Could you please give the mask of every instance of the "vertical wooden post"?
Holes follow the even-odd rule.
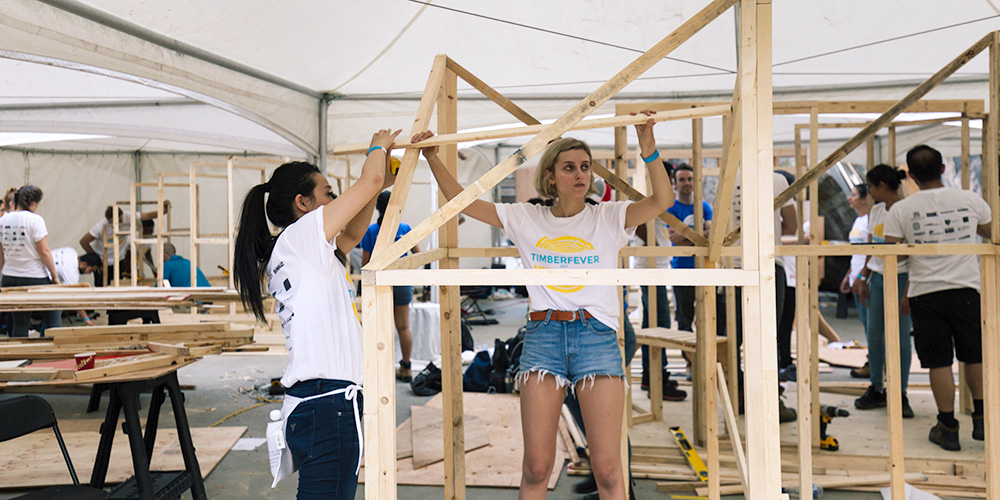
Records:
[[[886,163],[891,166],[897,166],[896,154],[897,156],[896,147],[896,128],[893,124],[888,127],[888,160]]]
[[[739,389],[741,381],[738,356],[740,347],[737,341],[737,319],[736,315],[737,307],[741,307],[736,301],[736,288],[728,285],[725,289],[726,325],[727,339],[727,358],[725,366],[729,374],[727,380],[730,399],[737,407],[743,403]],[[727,233],[732,230],[735,217],[719,217],[721,211],[732,212],[732,204],[724,206],[719,203],[719,194],[725,174],[721,169],[728,168],[728,158],[732,155],[738,155],[732,141],[723,140],[720,162],[720,175],[716,194],[715,213],[713,219],[713,227],[720,231]],[[735,118],[739,116],[735,108],[734,114],[722,117],[723,137],[738,138],[738,134],[734,134],[732,128],[738,126]],[[722,258],[725,268],[735,268],[735,259],[731,257]],[[725,220],[725,227],[715,226]],[[739,99],[733,99],[738,105]]]
[[[706,396],[715,394],[715,384],[708,379],[715,377],[715,357],[707,358],[708,344],[712,344],[713,351],[715,338],[714,321],[710,334],[703,287],[695,287],[695,308],[697,348],[692,362],[693,372],[692,402],[694,426],[693,437],[698,446],[706,446],[714,433],[709,418],[710,409]],[[702,203],[702,119],[692,119],[692,153],[691,162],[693,178],[693,190],[692,197],[694,230],[702,234],[704,226],[704,211]],[[694,259],[696,268],[706,268],[706,259],[701,256]]]
[[[235,289],[234,279],[235,243],[235,217],[233,177],[234,173],[234,160],[232,156],[227,157],[227,200],[226,204],[227,216],[227,253],[229,270],[227,279],[229,289]],[[235,301],[230,301],[229,306],[229,314],[236,315],[236,305]],[[197,286],[196,275],[192,275],[192,283]]]
[[[889,441],[892,500],[905,500],[905,473],[902,420],[902,398],[899,328],[899,312],[897,256],[889,255],[883,257],[884,265],[883,282],[886,366],[887,378],[886,391],[888,402]]]
[[[164,211],[164,177],[161,172],[158,176],[157,187],[157,221],[156,226],[157,230],[156,235],[157,242],[156,249],[157,254],[154,258],[154,262],[158,264],[159,271],[156,278],[159,287],[164,287],[164,275],[163,270],[164,266],[164,262],[163,258],[164,254],[164,233],[164,223],[165,218]],[[197,286],[196,274],[192,274],[191,286]],[[132,261],[138,261],[140,258],[133,258]],[[192,306],[192,310],[196,309]]]
[[[445,500],[462,500],[466,497],[465,482],[465,470],[464,419],[462,383],[460,291],[459,286],[441,286],[440,291],[443,400],[443,418],[445,459],[444,478]],[[437,103],[437,127],[439,134],[457,133],[457,76],[450,68],[444,75],[443,90],[439,95]],[[457,216],[446,222],[438,233],[440,248],[458,248],[458,233]],[[446,168],[455,176],[457,172],[457,143],[441,147]],[[440,263],[442,269],[455,269],[459,267],[458,258],[445,258]],[[439,205],[443,205],[446,199],[443,195],[438,195]]]
[[[129,213],[129,218],[131,221],[129,228],[130,260],[130,286],[137,286],[137,240],[136,227],[141,226],[141,222],[135,216],[137,209],[137,191],[141,188],[137,181],[132,187],[130,194]]]
[[[103,255],[101,255],[103,262],[102,286],[107,287],[108,285],[108,263],[109,259],[107,258],[109,254],[107,246],[108,238],[107,239],[108,231],[108,226],[104,225],[102,229],[102,251]],[[116,213],[117,207],[116,205],[112,207]],[[112,227],[112,234],[114,231],[114,227]],[[117,216],[113,217],[117,220]]]
[[[874,135],[866,141],[866,161],[867,163],[866,168],[869,170],[874,167],[875,163],[875,144]]]
[[[809,317],[809,330],[814,336],[819,330],[819,317],[820,313],[818,297],[820,257],[816,256],[809,256],[809,276],[808,280],[810,312]],[[809,197],[810,245],[820,244],[819,237],[819,219],[818,215],[819,201],[819,185],[818,180],[810,184]],[[814,168],[819,162],[818,153],[819,143],[818,134],[818,106],[813,105],[810,111],[810,160],[809,167]],[[806,356],[805,363],[800,361],[799,369],[803,369],[803,363],[810,372],[810,380],[819,381],[818,360],[818,342],[814,341],[810,343],[810,351],[798,351],[800,360]],[[803,393],[800,397],[810,397],[813,408],[819,408],[819,383],[812,385],[812,391],[809,395]],[[818,448],[820,440],[819,419],[813,419],[812,425],[813,443],[814,448]]]
[[[1000,471],[1000,395],[1000,369],[997,364],[1000,348],[1000,302],[998,298],[998,264],[996,256],[981,256],[984,274],[981,285],[982,295],[983,379],[985,415],[985,446],[987,471]],[[997,244],[1000,240],[1000,175],[998,171],[998,137],[1000,125],[996,115],[1000,110],[1000,39],[1000,33],[994,31],[989,53],[990,84],[989,105],[991,117],[984,121],[984,131],[982,181],[984,196],[992,211],[991,226],[992,233],[991,242]],[[987,477],[986,497],[991,498],[1000,498],[1000,474],[990,473]]]
[[[961,123],[961,181],[963,190],[969,190],[971,182],[970,163],[970,124],[969,117],[963,112]]]
[[[629,497],[629,471],[628,434],[632,413],[631,398],[626,398],[622,409],[623,413],[620,448],[623,477],[624,497]],[[627,179],[628,167],[626,156],[627,152],[627,127],[616,127],[615,132],[615,175],[622,179]],[[660,348],[650,347],[650,396],[654,398],[654,386],[661,395],[655,399],[651,399],[651,408],[662,405],[662,359],[654,363],[653,351],[661,352]],[[616,333],[626,379],[629,380],[630,366],[631,360],[626,358],[625,354],[624,331],[624,321],[628,321],[624,309],[624,303],[623,288],[616,287],[621,315],[621,319]],[[616,196],[619,201],[625,199],[625,195],[621,190],[616,190]],[[648,288],[652,293],[655,297],[655,285]],[[654,374],[658,375],[654,384]],[[647,239],[652,235],[647,232]],[[651,237],[655,238],[655,232]],[[655,326],[654,322],[649,326]]]
[[[798,359],[797,381],[798,438],[800,491],[810,491],[812,486],[812,449],[814,444],[811,430],[813,426],[811,388],[813,383],[811,365],[806,370],[807,360],[805,354],[811,352],[811,346],[815,342],[814,333],[810,328],[810,307],[812,298],[810,292],[810,257],[801,256],[795,258],[795,268],[796,282],[795,289],[796,319],[795,324]],[[805,204],[806,194],[804,190],[796,194],[798,223],[796,229],[799,244],[805,244],[802,222],[806,218]],[[795,150],[796,178],[801,177],[807,168],[802,153],[801,128],[795,127]],[[785,266],[790,265],[786,256]]]
[[[198,199],[199,193],[197,187],[197,181],[195,167],[193,161],[189,166],[189,231],[190,235],[189,250],[189,259],[191,263],[192,271],[191,278],[196,281],[197,264],[198,240],[200,231],[198,213]]]
[[[364,399],[365,455],[365,499],[370,500],[380,500],[396,498],[395,394],[394,361],[394,332],[391,312],[393,307],[391,286],[375,286],[377,271],[362,271],[362,315],[364,362],[364,386],[369,393]]]
[[[751,500],[772,499],[780,489],[780,456],[778,418],[776,340],[772,333],[776,330],[774,275],[773,176],[771,53],[771,3],[766,0],[742,0],[740,4],[739,67],[741,122],[739,126],[741,141],[743,224],[743,268],[758,271],[759,280],[756,285],[745,287],[743,291],[746,407],[748,466],[748,476],[751,480],[747,498]]]

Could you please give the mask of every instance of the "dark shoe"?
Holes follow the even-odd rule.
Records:
[[[958,433],[959,428],[957,424],[954,428],[945,427],[939,420],[936,425],[930,430],[929,436],[929,440],[934,443],[939,445],[943,449],[950,451],[961,451]]]
[[[663,389],[662,399],[666,401],[683,401],[687,395],[686,391],[678,389],[676,382],[671,385],[665,382]],[[651,397],[648,393],[646,397]]]
[[[667,378],[669,375],[665,373],[663,379],[664,389],[664,393],[668,387],[674,389],[678,388],[678,382]],[[640,384],[641,390],[645,391],[649,391],[649,380],[648,375],[644,375],[642,379]]]
[[[406,383],[412,382],[411,364],[409,363],[404,364],[401,362],[399,367],[396,372],[395,378],[399,381]]]
[[[850,376],[854,378],[859,378],[866,379],[870,378],[870,366],[867,360],[863,367],[856,369],[850,369]]]
[[[597,490],[596,480],[593,475],[590,475],[572,486],[572,491],[577,494],[587,495],[590,494],[596,494]]]
[[[973,414],[972,417],[973,429],[972,436],[973,440],[984,441],[984,424],[983,415],[977,415]]]
[[[866,392],[859,398],[854,401],[854,405],[858,409],[864,410],[878,408],[883,408],[887,406],[886,394],[877,390],[874,385],[870,385]]]
[[[779,422],[784,423],[796,421],[797,418],[797,414],[795,410],[787,407],[784,405],[783,400],[779,398]]]
[[[907,395],[904,393],[902,396],[902,418],[907,419],[911,419],[915,417],[915,415],[911,407],[910,407]]]
[[[797,380],[797,374],[796,367],[793,363],[779,370],[779,381],[784,382],[793,382]]]

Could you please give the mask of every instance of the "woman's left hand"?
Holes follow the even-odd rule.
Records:
[[[639,142],[640,150],[643,157],[648,157],[656,151],[656,141],[653,132],[653,127],[655,122],[651,117],[644,124],[636,124],[635,127]],[[637,113],[650,117],[655,113],[655,111],[648,110],[644,110]],[[629,114],[635,116],[637,112],[633,112]]]
[[[909,300],[908,296],[904,295],[899,302],[899,309],[901,315],[910,315],[910,307]]]
[[[392,164],[394,158],[390,155],[396,143],[392,143],[386,150],[385,159],[385,171],[382,189],[388,188],[394,184],[398,172],[398,168],[394,174]],[[400,160],[395,158],[396,162],[400,162]]]

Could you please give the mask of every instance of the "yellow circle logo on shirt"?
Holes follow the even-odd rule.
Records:
[[[565,236],[552,239],[547,237],[543,237],[536,243],[536,247],[540,249],[560,253],[573,253],[594,250],[594,246],[590,243],[580,238],[569,236]]]

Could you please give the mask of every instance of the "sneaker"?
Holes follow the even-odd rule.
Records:
[[[779,399],[779,422],[784,423],[796,421],[797,418],[797,414],[795,410],[785,406],[782,399]]]
[[[973,440],[984,441],[984,422],[983,415],[977,415],[973,414],[972,417],[973,429],[972,436]]]
[[[904,393],[902,396],[902,418],[907,419],[911,419],[915,417],[915,415],[909,403],[907,395]]]
[[[577,494],[586,495],[598,492],[597,491],[596,478],[592,475],[590,475],[572,486],[572,491]]]
[[[850,376],[854,378],[859,378],[866,379],[870,378],[870,366],[867,360],[863,367],[856,369],[850,369]]]
[[[956,422],[955,428],[949,428],[939,421],[930,431],[929,436],[930,441],[938,445],[943,449],[950,451],[961,451],[958,433],[959,427]]]
[[[411,370],[409,366],[401,366],[397,369],[395,379],[401,382],[408,383],[412,382],[412,374]]]
[[[874,385],[870,385],[866,392],[859,398],[854,401],[854,406],[858,409],[864,410],[878,408],[883,408],[887,406],[886,394],[877,390]]]
[[[797,373],[795,364],[791,364],[781,369],[780,368],[778,377],[780,382],[793,382],[797,380]]]
[[[676,381],[672,385],[667,383],[669,381],[664,381],[662,399],[666,401],[681,401],[685,400],[687,395],[686,391],[677,388]],[[651,397],[648,393],[646,397]]]

